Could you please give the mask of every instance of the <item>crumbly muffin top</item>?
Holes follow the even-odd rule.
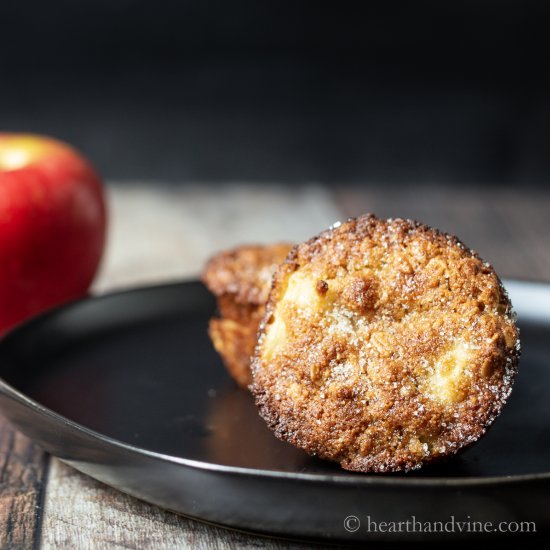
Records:
[[[383,220],[367,215],[334,227],[296,248],[276,272],[253,365],[253,389],[260,412],[277,436],[321,457],[340,462],[343,467],[354,470],[379,472],[414,469],[433,459],[453,453],[477,440],[500,412],[510,392],[519,357],[519,340],[508,298],[494,269],[454,237],[413,221],[397,219]]]
[[[288,243],[278,243],[270,245],[246,245],[230,250],[222,252],[212,258],[207,264],[202,277],[203,281],[210,291],[217,296],[230,294],[237,304],[264,304],[268,297],[271,286],[272,275],[279,264],[283,262],[291,249],[293,245]]]

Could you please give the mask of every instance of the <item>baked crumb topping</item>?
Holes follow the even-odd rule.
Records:
[[[365,471],[385,471],[416,468],[432,459],[450,454],[478,439],[498,415],[511,390],[519,352],[519,342],[509,300],[494,270],[454,237],[408,220],[380,220],[372,216],[365,216],[340,225],[297,247],[276,273],[254,363],[254,392],[262,415],[280,438],[290,441],[309,452],[341,463],[346,468]]]

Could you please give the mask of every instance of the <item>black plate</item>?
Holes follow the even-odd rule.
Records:
[[[369,539],[410,539],[428,536],[421,533],[373,531],[373,522],[416,521],[521,521],[535,522],[539,536],[550,528],[550,287],[542,284],[507,281],[521,323],[523,353],[519,377],[508,406],[485,438],[465,453],[445,463],[408,474],[370,475],[349,473],[330,463],[314,459],[273,437],[258,416],[250,396],[228,378],[206,335],[207,322],[216,305],[201,283],[193,282],[141,289],[80,301],[48,314],[16,330],[0,343],[0,407],[9,420],[43,447],[76,468],[127,493],[185,515],[239,529],[280,536],[360,542]],[[428,535],[432,538],[496,536],[500,533],[459,533],[455,531]]]

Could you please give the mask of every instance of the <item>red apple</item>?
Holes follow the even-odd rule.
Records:
[[[31,316],[49,308],[82,296],[86,293],[94,277],[103,252],[106,228],[106,214],[105,201],[101,180],[89,163],[72,147],[51,138],[34,135],[0,133],[0,333]]]

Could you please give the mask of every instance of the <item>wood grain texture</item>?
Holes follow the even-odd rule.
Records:
[[[154,184],[126,184],[110,186],[111,226],[107,255],[95,288],[97,293],[117,288],[198,276],[208,256],[219,250],[246,242],[270,242],[280,240],[302,240],[330,225],[340,215],[329,193],[319,186],[311,185],[301,187],[233,185],[212,186],[188,185],[177,188]],[[299,544],[291,544],[222,529],[184,518],[120,493],[85,476],[56,460],[52,460],[45,500],[45,509],[42,532],[42,548],[145,548],[164,549],[183,548],[202,549],[265,548],[269,550],[304,547]]]
[[[29,439],[15,431],[5,419],[0,416],[0,548],[23,549],[35,547],[39,536],[40,521],[42,514],[42,491],[45,479],[48,459],[44,452],[34,445]]]
[[[518,188],[488,189],[471,187],[423,185],[397,188],[371,185],[372,186],[340,188],[334,191],[335,200],[345,217],[356,216],[365,212],[371,212],[382,217],[401,217],[415,219],[456,235],[468,246],[478,251],[483,259],[492,263],[499,274],[504,277],[514,277],[550,281],[550,190],[539,188],[524,189]]]
[[[62,548],[127,549],[153,549],[157,550],[188,549],[198,550],[215,549],[250,549],[265,548],[269,550],[300,549],[303,545],[257,537],[238,532],[220,528],[182,517],[118,492],[53,459],[51,467],[47,501],[43,525],[41,549],[54,550]]]

